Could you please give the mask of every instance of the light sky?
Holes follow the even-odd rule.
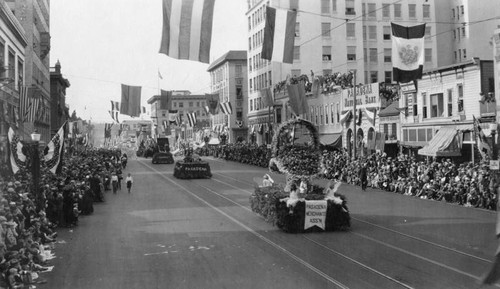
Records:
[[[142,86],[141,103],[149,109],[146,101],[152,96],[158,93],[158,86],[165,90],[189,90],[194,94],[202,94],[210,92],[208,65],[192,61],[174,59],[159,53],[162,27],[162,0],[51,0],[50,5],[50,28],[51,38],[50,67],[54,66],[57,60],[60,61],[63,76],[68,79],[71,85],[67,90],[66,100],[72,114],[74,109],[82,119],[90,119],[94,122],[113,122],[107,111],[111,109],[110,100],[121,101],[121,83],[129,85]],[[230,50],[246,50],[247,41],[246,0],[216,0],[212,35],[211,62]],[[164,78],[158,84],[158,69]],[[127,115],[121,119],[130,119]]]

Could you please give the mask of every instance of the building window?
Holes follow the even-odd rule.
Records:
[[[454,51],[454,56],[456,62],[457,60],[457,51]]]
[[[377,48],[369,48],[369,61],[375,63],[379,62],[377,61],[378,57],[378,52]]]
[[[386,40],[390,40],[391,38],[391,27],[389,26],[384,26],[383,29],[383,39]]]
[[[295,37],[300,37],[300,23],[298,22],[296,22],[295,29]]]
[[[242,71],[243,73],[242,66],[243,65],[235,65],[235,76],[238,77],[242,77]]]
[[[178,105],[179,108],[183,108],[184,107],[184,103],[183,102],[179,102]]]
[[[330,12],[330,0],[321,0],[321,13],[325,14],[329,14]]]
[[[322,106],[318,106],[318,108],[320,116],[319,125],[323,125],[324,123],[324,113],[323,108]]]
[[[462,53],[461,49],[458,49],[458,59],[460,63],[462,57]]]
[[[291,72],[292,77],[297,77],[301,75],[301,70],[299,69],[292,69]]]
[[[430,26],[426,26],[425,29],[425,36],[427,40],[430,39],[431,33],[431,28]]]
[[[423,4],[423,18],[430,18],[430,5],[426,4]]]
[[[324,22],[322,23],[321,24],[322,32],[322,36],[325,37],[329,37],[332,35],[330,34],[331,28],[331,23],[329,22]]]
[[[293,59],[294,60],[300,60],[300,46],[294,46]]]
[[[325,125],[328,125],[329,123],[329,117],[330,119],[328,107],[330,106],[326,105],[324,106],[325,120]]]
[[[452,11],[452,18],[455,18],[455,9],[451,9]]]
[[[248,60],[249,71],[252,71],[252,60],[250,57]]]
[[[323,46],[322,49],[323,51],[322,56],[322,60],[325,61],[331,61],[332,59],[331,48],[332,50],[331,46]]]
[[[368,29],[369,36],[369,40],[377,40],[377,26],[370,26],[368,27],[369,31]]]
[[[243,116],[243,109],[241,108],[237,108],[236,111],[236,119],[240,121],[242,120]]]
[[[372,18],[376,18],[376,4],[374,3],[368,3],[368,17]]]
[[[390,4],[384,3],[381,5],[383,6],[382,9],[382,14],[383,18],[390,18]]]
[[[457,37],[456,32],[457,31],[453,30],[453,38],[456,39]]]
[[[447,104],[448,115],[449,117],[453,115],[453,96],[452,89],[448,89],[447,91],[448,99],[448,106]]]
[[[408,4],[409,12],[409,18],[416,18],[416,4]]]
[[[347,60],[350,61],[355,61],[356,59],[356,46],[348,46],[347,49]]]
[[[392,62],[392,49],[390,48],[384,48],[384,61],[385,63],[389,63]]]
[[[464,16],[464,5],[461,5],[460,8],[462,16],[463,14]]]
[[[461,29],[462,33],[462,37],[466,37],[466,32],[465,27],[462,27]]]
[[[196,102],[196,106],[199,107],[200,107],[200,102],[198,102],[200,101]]]
[[[345,0],[346,13],[344,14],[349,15],[355,15],[354,0]]]
[[[177,103],[175,102],[173,102],[173,107],[176,108],[177,107]]]
[[[425,62],[432,62],[432,49],[430,48],[425,48]]]
[[[252,79],[249,79],[249,87],[251,91],[253,90]]]
[[[337,0],[332,0],[332,11],[335,12],[337,11]]]
[[[444,116],[444,105],[443,94],[441,93],[437,93],[439,94],[432,94],[430,95],[431,109],[431,118]]]
[[[339,105],[341,104],[337,103],[336,106],[336,111],[337,123],[340,122],[340,107]]]
[[[189,107],[193,107],[194,103],[192,102],[187,103],[189,104]]]
[[[272,78],[271,77],[272,73],[270,70],[268,73],[269,84],[271,87],[272,83]]]
[[[423,113],[423,117],[425,120],[428,116],[427,109],[427,102],[426,93],[424,92],[422,92],[422,96],[423,108],[422,115]]]
[[[252,38],[250,37],[248,38],[249,42],[248,44],[249,46],[249,51],[253,50],[252,49]]]
[[[463,52],[463,58],[466,59],[467,58],[466,53],[466,49],[464,48],[462,52]]]
[[[282,108],[280,107],[281,108],[276,108],[276,121],[278,124],[282,122]]]
[[[366,64],[368,62],[367,49],[368,48],[363,48],[363,59]]]
[[[374,83],[378,82],[378,71],[370,71],[370,80],[371,82],[369,83]]]
[[[236,86],[236,99],[241,99],[239,100],[243,99],[243,90],[241,86]]]
[[[347,23],[346,26],[346,37],[349,38],[355,38],[355,23]]]
[[[384,74],[385,74],[385,78],[384,79],[385,83],[392,83],[392,71],[385,71]]]
[[[401,18],[401,4],[394,4],[394,17],[397,18]]]
[[[330,108],[331,120],[331,124],[334,124],[334,119],[335,121],[334,114],[334,105],[332,104],[331,103]]]
[[[250,15],[248,18],[248,30],[251,30],[252,26],[251,19]]]
[[[362,31],[363,36],[363,40],[366,41],[367,39],[366,32],[367,34],[367,28],[364,24],[363,26]]]

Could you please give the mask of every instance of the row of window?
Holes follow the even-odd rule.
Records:
[[[264,36],[264,29],[262,29],[251,35],[253,36],[248,38],[249,43],[249,51],[250,51],[257,48],[263,44]]]
[[[248,16],[248,30],[249,30],[253,29],[251,28],[265,21],[266,15],[266,6],[269,5],[269,0],[266,5],[261,6],[260,8],[253,12],[251,16]]]
[[[402,18],[402,4],[398,4],[382,3],[382,18],[391,18],[391,13],[390,9],[393,5],[393,18]],[[377,3],[362,3],[362,13],[365,17],[377,19],[377,8]],[[408,4],[408,17],[411,19],[417,19],[417,4]],[[431,17],[431,10],[429,4],[422,4],[422,18],[427,19]]]
[[[259,53],[250,58],[248,60],[249,71],[252,71],[253,69],[257,70],[261,68],[263,68],[269,65],[270,65],[270,61],[266,60],[261,58],[261,53]]]
[[[205,101],[198,101],[196,102],[190,101],[189,103],[188,101],[188,107],[194,107],[194,104],[196,103],[196,107],[204,107],[205,105]],[[173,101],[172,104],[173,108],[183,108],[185,102],[177,102]]]
[[[315,106],[310,106],[309,110],[306,117],[310,122],[316,125],[327,125],[331,124],[332,125],[340,122],[340,103],[334,104],[327,104]]]
[[[459,42],[461,39],[466,37],[466,31],[465,27],[460,27],[455,30],[453,30],[453,38],[458,40]]]
[[[20,87],[16,84],[23,84],[24,66],[24,62],[21,58],[17,57],[17,68],[16,65],[16,56],[15,52],[12,48],[7,45],[4,39],[0,38],[0,78],[9,78],[15,81],[6,86],[17,91]],[[16,79],[16,72],[17,74],[17,82]],[[36,68],[36,66],[33,67]]]
[[[458,20],[460,19],[460,15],[463,15],[465,14],[464,7],[464,5],[459,5],[461,6],[456,6],[456,9],[454,8],[451,9],[451,15],[454,20],[456,18]],[[463,17],[465,16],[461,16]]]
[[[465,48],[463,49],[459,49],[456,51],[454,51],[454,55],[455,61],[459,62],[463,59],[466,59],[467,57],[467,52]]]
[[[273,72],[269,71],[267,73],[265,72],[255,77],[249,79],[249,85],[250,91],[254,90],[259,90],[268,87],[272,86],[272,73]]]
[[[439,93],[431,94],[427,98],[427,92],[421,92],[422,102],[422,115],[423,119],[432,118],[449,117],[453,116],[454,100],[453,93],[453,89],[446,89],[446,95],[443,93]],[[412,112],[407,115],[412,116],[416,116],[419,114],[418,109],[417,96],[415,92],[411,94],[406,94],[403,98],[404,104]],[[457,93],[458,95],[456,105],[457,112],[460,113],[464,111],[463,100],[463,87],[460,83],[457,87]]]

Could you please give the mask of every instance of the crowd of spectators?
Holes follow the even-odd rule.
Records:
[[[33,288],[38,284],[47,282],[40,277],[40,273],[52,270],[50,260],[55,257],[52,252],[57,236],[56,227],[73,227],[78,225],[78,219],[80,215],[87,215],[93,213],[93,202],[104,202],[104,193],[111,174],[121,169],[120,156],[120,150],[90,149],[72,151],[64,156],[62,172],[56,175],[45,169],[42,162],[40,182],[36,197],[29,168],[23,168],[14,175],[8,173],[6,165],[2,163],[0,181],[0,288]]]
[[[400,155],[393,158],[381,153],[373,154],[353,161],[346,151],[323,151],[324,171],[321,176],[328,179],[336,179],[349,184],[362,186],[360,174],[363,167],[365,166],[366,186],[369,187],[420,198],[444,201],[470,207],[484,208],[490,210],[496,210],[497,197],[493,187],[493,182],[488,163],[484,161],[473,163],[469,162],[463,163],[457,163],[449,158],[442,158],[438,160],[426,161],[418,161],[413,157],[406,155]],[[269,164],[271,156],[271,150],[264,145],[259,146],[251,144],[234,144],[214,146],[204,149],[203,155],[210,155],[227,160],[234,161],[265,167]]]

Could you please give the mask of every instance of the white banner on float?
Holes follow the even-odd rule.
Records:
[[[325,228],[325,223],[327,207],[327,200],[318,200],[316,201],[305,201],[305,219],[304,230],[314,226],[318,226],[320,228],[324,230]]]

